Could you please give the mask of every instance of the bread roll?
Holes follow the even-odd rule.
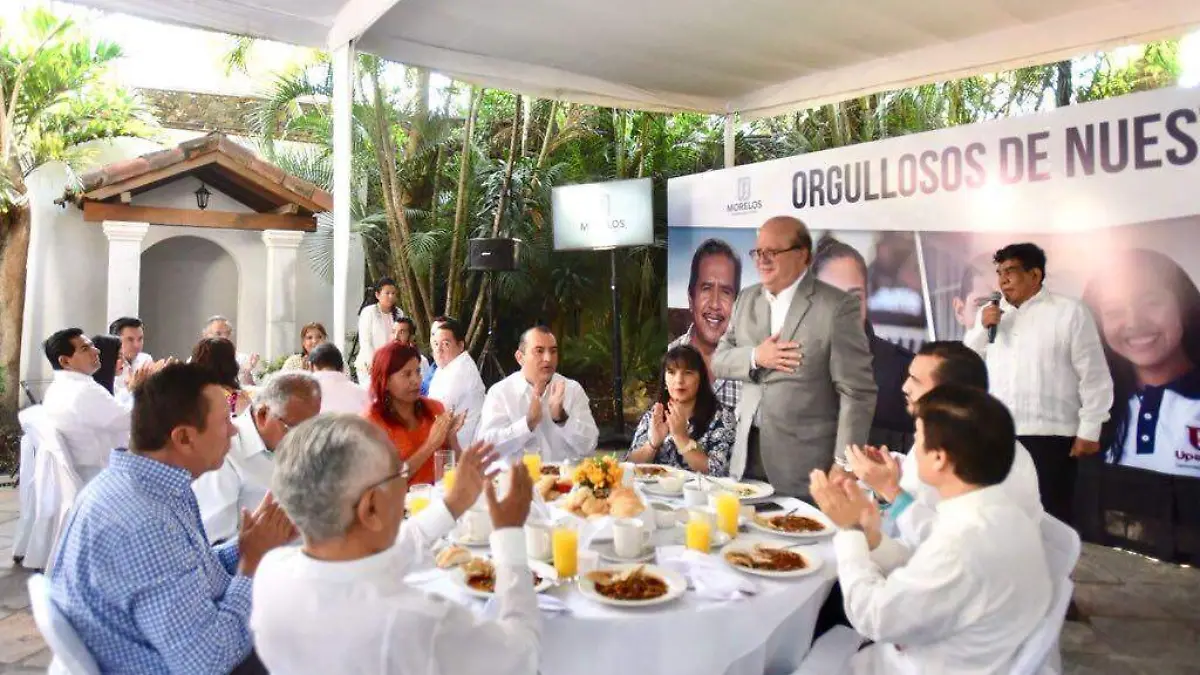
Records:
[[[437,556],[435,560],[437,567],[443,569],[447,569],[468,563],[472,558],[471,553],[465,548],[456,545],[452,545],[442,550]]]

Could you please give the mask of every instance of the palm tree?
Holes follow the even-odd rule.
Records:
[[[25,178],[35,169],[50,162],[63,161],[70,167],[86,159],[79,145],[93,140],[123,136],[148,136],[152,128],[135,97],[100,80],[108,65],[122,53],[115,43],[91,39],[75,22],[36,8],[23,16],[23,31],[0,31],[0,227],[0,368],[4,371],[0,409],[11,414],[16,409],[31,213]]]

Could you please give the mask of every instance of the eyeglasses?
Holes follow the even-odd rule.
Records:
[[[382,486],[396,479],[401,478],[407,479],[409,472],[408,467],[406,463],[402,463],[398,471],[370,485],[362,491],[364,495],[371,490]]]
[[[776,256],[782,253],[798,250],[802,250],[806,247],[795,245],[788,248],[780,249],[754,248],[749,251],[749,255],[752,261],[768,263],[772,262]]]

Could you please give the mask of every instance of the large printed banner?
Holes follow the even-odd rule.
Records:
[[[690,330],[700,339],[723,332],[734,298],[711,293],[714,252],[724,241],[741,260],[741,289],[758,282],[750,256],[759,224],[773,215],[792,215],[806,222],[827,255],[816,276],[862,297],[875,335],[912,351],[927,339],[960,339],[997,286],[992,254],[1006,244],[1032,240],[1048,252],[1047,285],[1054,292],[1083,299],[1097,319],[1117,391],[1112,416],[1122,424],[1108,449],[1108,461],[1170,475],[1200,478],[1200,227],[1200,89],[1171,89],[1140,94],[1017,118],[904,137],[675,179],[669,182],[668,306],[672,333]],[[881,405],[902,395],[881,390]]]

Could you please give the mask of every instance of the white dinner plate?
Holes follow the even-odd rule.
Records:
[[[647,482],[642,484],[642,490],[647,494],[665,497],[678,497],[684,493],[682,487],[676,491],[668,491],[656,480],[653,482]]]
[[[649,467],[653,467],[665,469],[667,473],[665,475],[673,474],[678,470],[673,467],[666,465],[647,463],[635,464],[635,479],[640,482],[647,483],[657,483],[659,476],[644,476],[636,472],[636,468]]]
[[[727,478],[711,479],[723,489],[730,491],[737,495],[742,503],[752,503],[761,501],[774,495],[775,489],[771,484],[761,481],[747,480],[737,481]]]
[[[800,570],[782,571],[772,571],[740,566],[732,563],[725,556],[730,553],[738,551],[749,552],[757,545],[775,549],[787,548],[787,546],[751,541],[733,544],[722,550],[720,554],[723,561],[731,568],[748,574],[772,578],[791,578],[807,576],[816,572],[823,566],[823,560],[815,555],[793,549],[787,549],[805,558],[806,566]]]
[[[652,606],[670,602],[682,596],[687,589],[687,581],[682,575],[674,571],[653,565],[645,564],[622,564],[602,567],[597,571],[610,571],[618,574],[636,567],[642,567],[645,572],[656,575],[667,583],[668,592],[659,598],[633,601],[610,598],[599,593],[595,588],[594,582],[585,574],[579,576],[577,583],[578,589],[584,596],[593,601],[617,607],[634,608]]]
[[[484,599],[490,599],[494,594],[487,592],[472,588],[467,584],[464,566],[459,566],[452,571],[451,576],[454,581],[463,591],[472,596]],[[555,580],[541,575],[541,582],[534,587],[535,592],[540,593],[552,588]],[[530,574],[534,573],[531,569]]]
[[[790,532],[774,529],[758,522],[758,517],[768,518],[787,513],[786,511],[779,512],[769,512],[765,514],[760,514],[749,520],[749,527],[764,533],[780,537],[799,540],[823,538],[831,535],[837,532],[837,528],[824,517],[810,512],[792,514],[811,518],[825,525],[825,530],[814,532]]]
[[[472,548],[486,547],[490,545],[490,537],[485,536],[481,539],[473,539],[462,536],[457,533],[452,531],[447,537],[450,542],[457,545]]]

